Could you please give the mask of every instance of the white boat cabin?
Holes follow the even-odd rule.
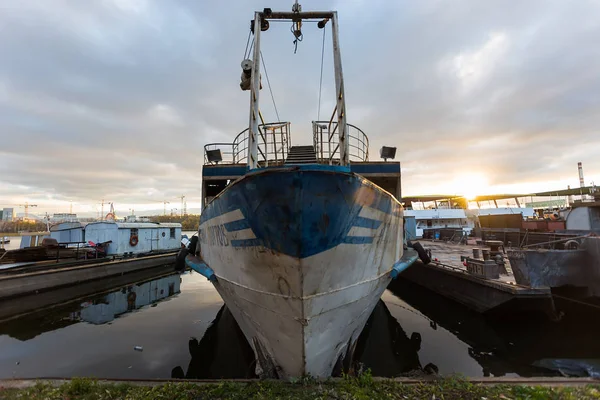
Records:
[[[177,223],[117,222],[111,221],[101,221],[89,223],[85,226],[84,233],[85,241],[92,242],[96,244],[110,242],[106,247],[106,255],[112,255],[130,253],[143,253],[154,251],[174,250],[180,248],[181,244],[181,224]]]
[[[58,244],[69,244],[80,243],[85,242],[85,238],[84,229],[85,225],[80,222],[64,222],[56,224],[50,227],[50,237],[57,240]]]
[[[408,237],[412,239],[417,238],[423,238],[424,232],[430,230],[434,231],[442,229],[462,229],[466,234],[470,233],[474,226],[473,222],[467,218],[466,214],[464,209],[427,209],[419,210],[411,209],[403,211],[405,218],[414,218],[415,222],[412,224],[407,222],[406,227]]]
[[[497,198],[506,198],[502,196],[483,196],[482,202],[489,197],[494,200],[496,207],[484,208],[469,208],[470,202],[466,198],[459,196],[452,197],[447,195],[429,195],[416,197],[406,197],[402,199],[406,208],[404,213],[405,219],[405,231],[409,239],[415,239],[423,238],[427,231],[435,232],[445,229],[461,230],[466,234],[470,234],[476,226],[480,226],[479,221],[479,216],[520,214],[522,218],[531,218],[534,214],[534,208],[523,207],[516,201],[517,207],[498,207]],[[476,202],[479,207],[481,202]]]

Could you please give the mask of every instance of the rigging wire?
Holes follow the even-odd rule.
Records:
[[[273,104],[277,118],[277,122],[281,122],[280,119],[278,111],[274,97],[271,86],[266,67],[266,64],[263,57],[262,51],[260,51],[260,56],[266,78],[268,87],[269,89]]]
[[[246,46],[243,58],[244,61],[247,58],[248,54],[248,48],[250,41],[251,34],[251,30],[249,30]]]
[[[252,40],[250,44],[250,47],[248,51],[247,57],[250,57],[251,54],[253,49],[254,44],[254,40]]]
[[[321,103],[322,88],[323,74],[324,57],[325,39],[326,29],[323,29],[323,33],[322,52],[321,56],[320,77],[319,89],[318,104],[318,112],[317,121],[321,120],[320,119]]]

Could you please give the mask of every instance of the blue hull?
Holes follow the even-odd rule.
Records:
[[[203,212],[199,231],[201,260],[191,263],[211,278],[215,286],[229,307],[254,350],[261,370],[272,370],[276,376],[328,376],[336,363],[350,351],[372,310],[392,277],[408,265],[403,249],[402,207],[392,195],[365,179],[341,167],[308,165],[263,169],[248,173],[241,179],[234,182],[210,202]]]
[[[373,242],[373,236],[348,236],[352,227],[378,229],[383,221],[358,216],[362,207],[366,206],[397,218],[402,218],[402,208],[392,195],[358,175],[350,173],[343,167],[315,165],[265,169],[247,175],[227,188],[208,205],[201,215],[200,225],[213,218],[237,210],[243,214],[244,220],[223,224],[222,228],[200,233],[200,243],[219,244],[235,247],[262,246],[291,256],[303,258],[328,250],[342,243],[356,244]],[[255,233],[256,239],[233,240],[228,242],[225,233],[249,228]]]

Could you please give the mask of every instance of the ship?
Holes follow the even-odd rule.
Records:
[[[197,238],[191,242],[189,253],[177,258],[211,281],[237,322],[256,356],[256,374],[262,377],[287,378],[304,376],[323,377],[331,376],[332,371],[352,358],[359,335],[389,282],[417,259],[418,252],[404,244],[403,209],[400,203],[400,163],[387,160],[395,157],[396,147],[383,147],[380,154],[384,161],[369,161],[369,139],[361,129],[347,122],[337,16],[335,11],[302,11],[297,1],[290,12],[277,12],[267,8],[255,13],[250,32],[253,36],[247,58],[242,63],[242,89],[250,92],[249,126],[237,135],[232,143],[213,143],[205,145],[202,191],[202,210]],[[329,120],[312,121],[313,144],[293,147],[290,122],[265,122],[259,106],[262,53],[259,39],[269,28],[269,21],[290,21],[296,47],[301,39],[304,22],[331,32],[336,96],[334,109]]]
[[[548,287],[554,289],[570,287],[578,290],[580,296],[587,297],[600,297],[600,193],[594,189],[589,199],[573,202],[569,210],[563,211],[565,229],[558,238],[556,234],[548,241],[529,245],[516,249],[510,249],[507,253],[517,284],[534,287]]]

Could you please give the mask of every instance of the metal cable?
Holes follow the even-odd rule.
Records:
[[[254,40],[252,40],[250,44],[250,47],[248,51],[247,57],[251,57],[249,56],[251,55],[254,44]]]
[[[324,57],[325,36],[326,30],[324,27],[323,30],[322,52],[320,71],[320,82],[319,87],[318,108],[318,112],[317,121],[321,120],[320,119],[321,102],[322,88],[323,73]]]
[[[600,306],[596,305],[597,304],[587,303],[587,302],[571,298],[555,294],[552,294],[552,297],[555,297],[563,300],[572,302],[586,306],[598,309],[600,309]]]
[[[243,58],[244,61],[248,55],[248,48],[250,41],[251,34],[251,30],[249,30],[249,32],[248,36],[245,50]]]
[[[263,57],[262,51],[260,51],[260,55],[267,82],[270,93],[278,122],[281,122],[279,116],[278,111],[274,97],[271,86],[266,67],[266,64]]]

